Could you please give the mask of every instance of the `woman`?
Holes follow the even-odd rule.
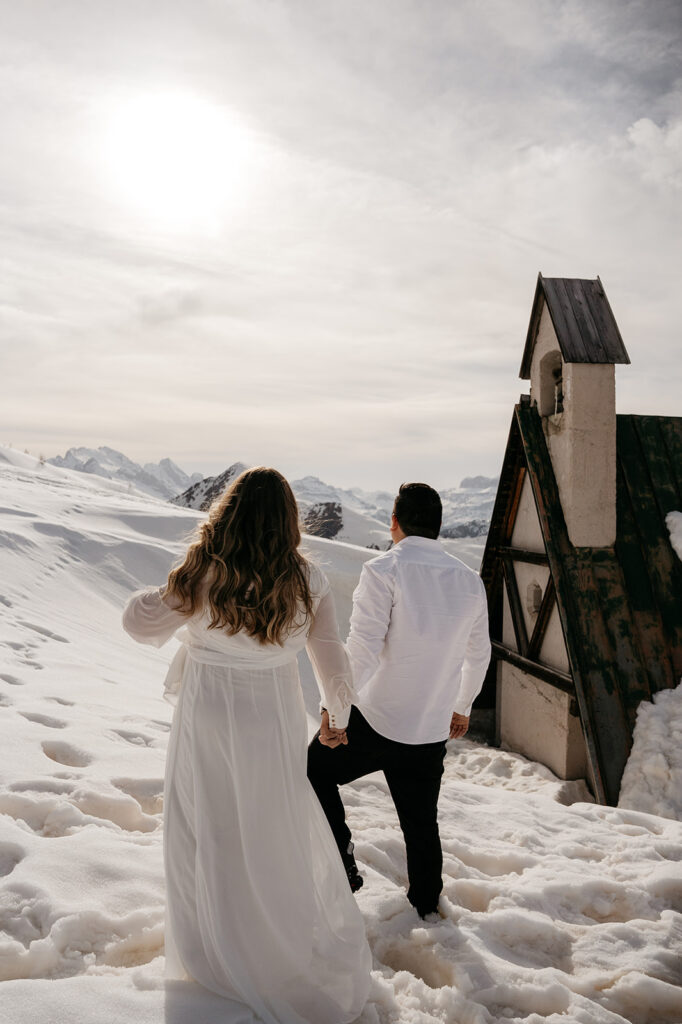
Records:
[[[161,645],[180,629],[183,643],[168,672],[167,691],[177,702],[167,756],[164,804],[164,855],[167,889],[166,943],[167,977],[191,977],[208,989],[247,1005],[265,1024],[340,1024],[357,1018],[367,997],[371,962],[363,925],[327,822],[306,778],[307,728],[296,655],[306,645],[330,716],[351,702],[351,671],[338,633],[332,596],[325,575],[299,553],[298,507],[288,482],[274,469],[257,468],[242,473],[211,509],[181,565],[171,571],[166,587],[133,594],[123,614],[124,629],[139,642]]]

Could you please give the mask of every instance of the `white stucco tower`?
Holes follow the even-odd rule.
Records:
[[[546,436],[570,540],[575,547],[611,547],[616,540],[616,438],[615,363],[629,363],[629,358],[599,279],[593,280],[544,278],[539,274],[520,376],[531,381],[531,402],[537,406]]]

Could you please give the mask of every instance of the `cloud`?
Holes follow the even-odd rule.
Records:
[[[411,0],[335,5],[262,0],[257,4],[169,1],[161,16],[156,5],[62,2],[57,9],[28,0],[9,9],[3,41],[4,137],[9,145],[0,180],[0,242],[9,254],[1,299],[5,313],[0,364],[6,389],[0,432],[52,452],[69,443],[109,443],[144,461],[168,455],[214,471],[236,458],[280,462],[293,476],[311,472],[344,482],[381,485],[416,474],[420,456],[443,486],[470,472],[495,472],[506,439],[537,270],[556,276],[601,276],[634,363],[619,379],[619,393],[633,411],[674,412],[677,328],[682,312],[675,267],[680,225],[680,95],[674,58],[681,31],[673,4],[536,0],[414,4]],[[248,184],[208,231],[174,232],[142,218],[109,192],[99,164],[98,140],[111,98],[148,88],[189,89],[237,115],[252,135],[253,155]]]

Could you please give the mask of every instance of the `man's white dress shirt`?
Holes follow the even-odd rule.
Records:
[[[480,576],[444,550],[439,541],[410,535],[364,565],[354,596],[347,648],[354,675],[355,704],[374,730],[387,738],[410,744],[440,742],[448,738],[452,712],[469,716],[473,702],[482,686],[491,654],[486,593]],[[347,724],[337,716],[337,727],[342,728]]]

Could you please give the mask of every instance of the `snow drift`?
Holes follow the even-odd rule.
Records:
[[[159,650],[136,646],[120,629],[120,609],[132,588],[162,581],[199,517],[191,511],[129,492],[126,483],[43,465],[26,455],[0,448],[0,979],[0,1020],[7,1023],[98,1024],[134,1020],[144,1024],[253,1024],[249,1015],[188,983],[163,986],[162,777],[171,709],[161,698],[162,682],[174,644]],[[406,901],[404,848],[383,775],[372,776],[346,788],[345,797],[366,884],[358,896],[374,957],[372,989],[361,1024],[496,1024],[608,1024],[682,1021],[678,968],[681,949],[680,872],[682,825],[655,813],[597,806],[585,800],[585,790],[516,755],[462,740],[450,744],[440,806],[444,859],[443,920],[423,923]],[[307,538],[310,548],[325,566],[335,592],[340,623],[346,628],[353,588],[362,564],[374,552],[342,543]],[[309,667],[303,662],[304,694],[313,730],[317,698]]]

